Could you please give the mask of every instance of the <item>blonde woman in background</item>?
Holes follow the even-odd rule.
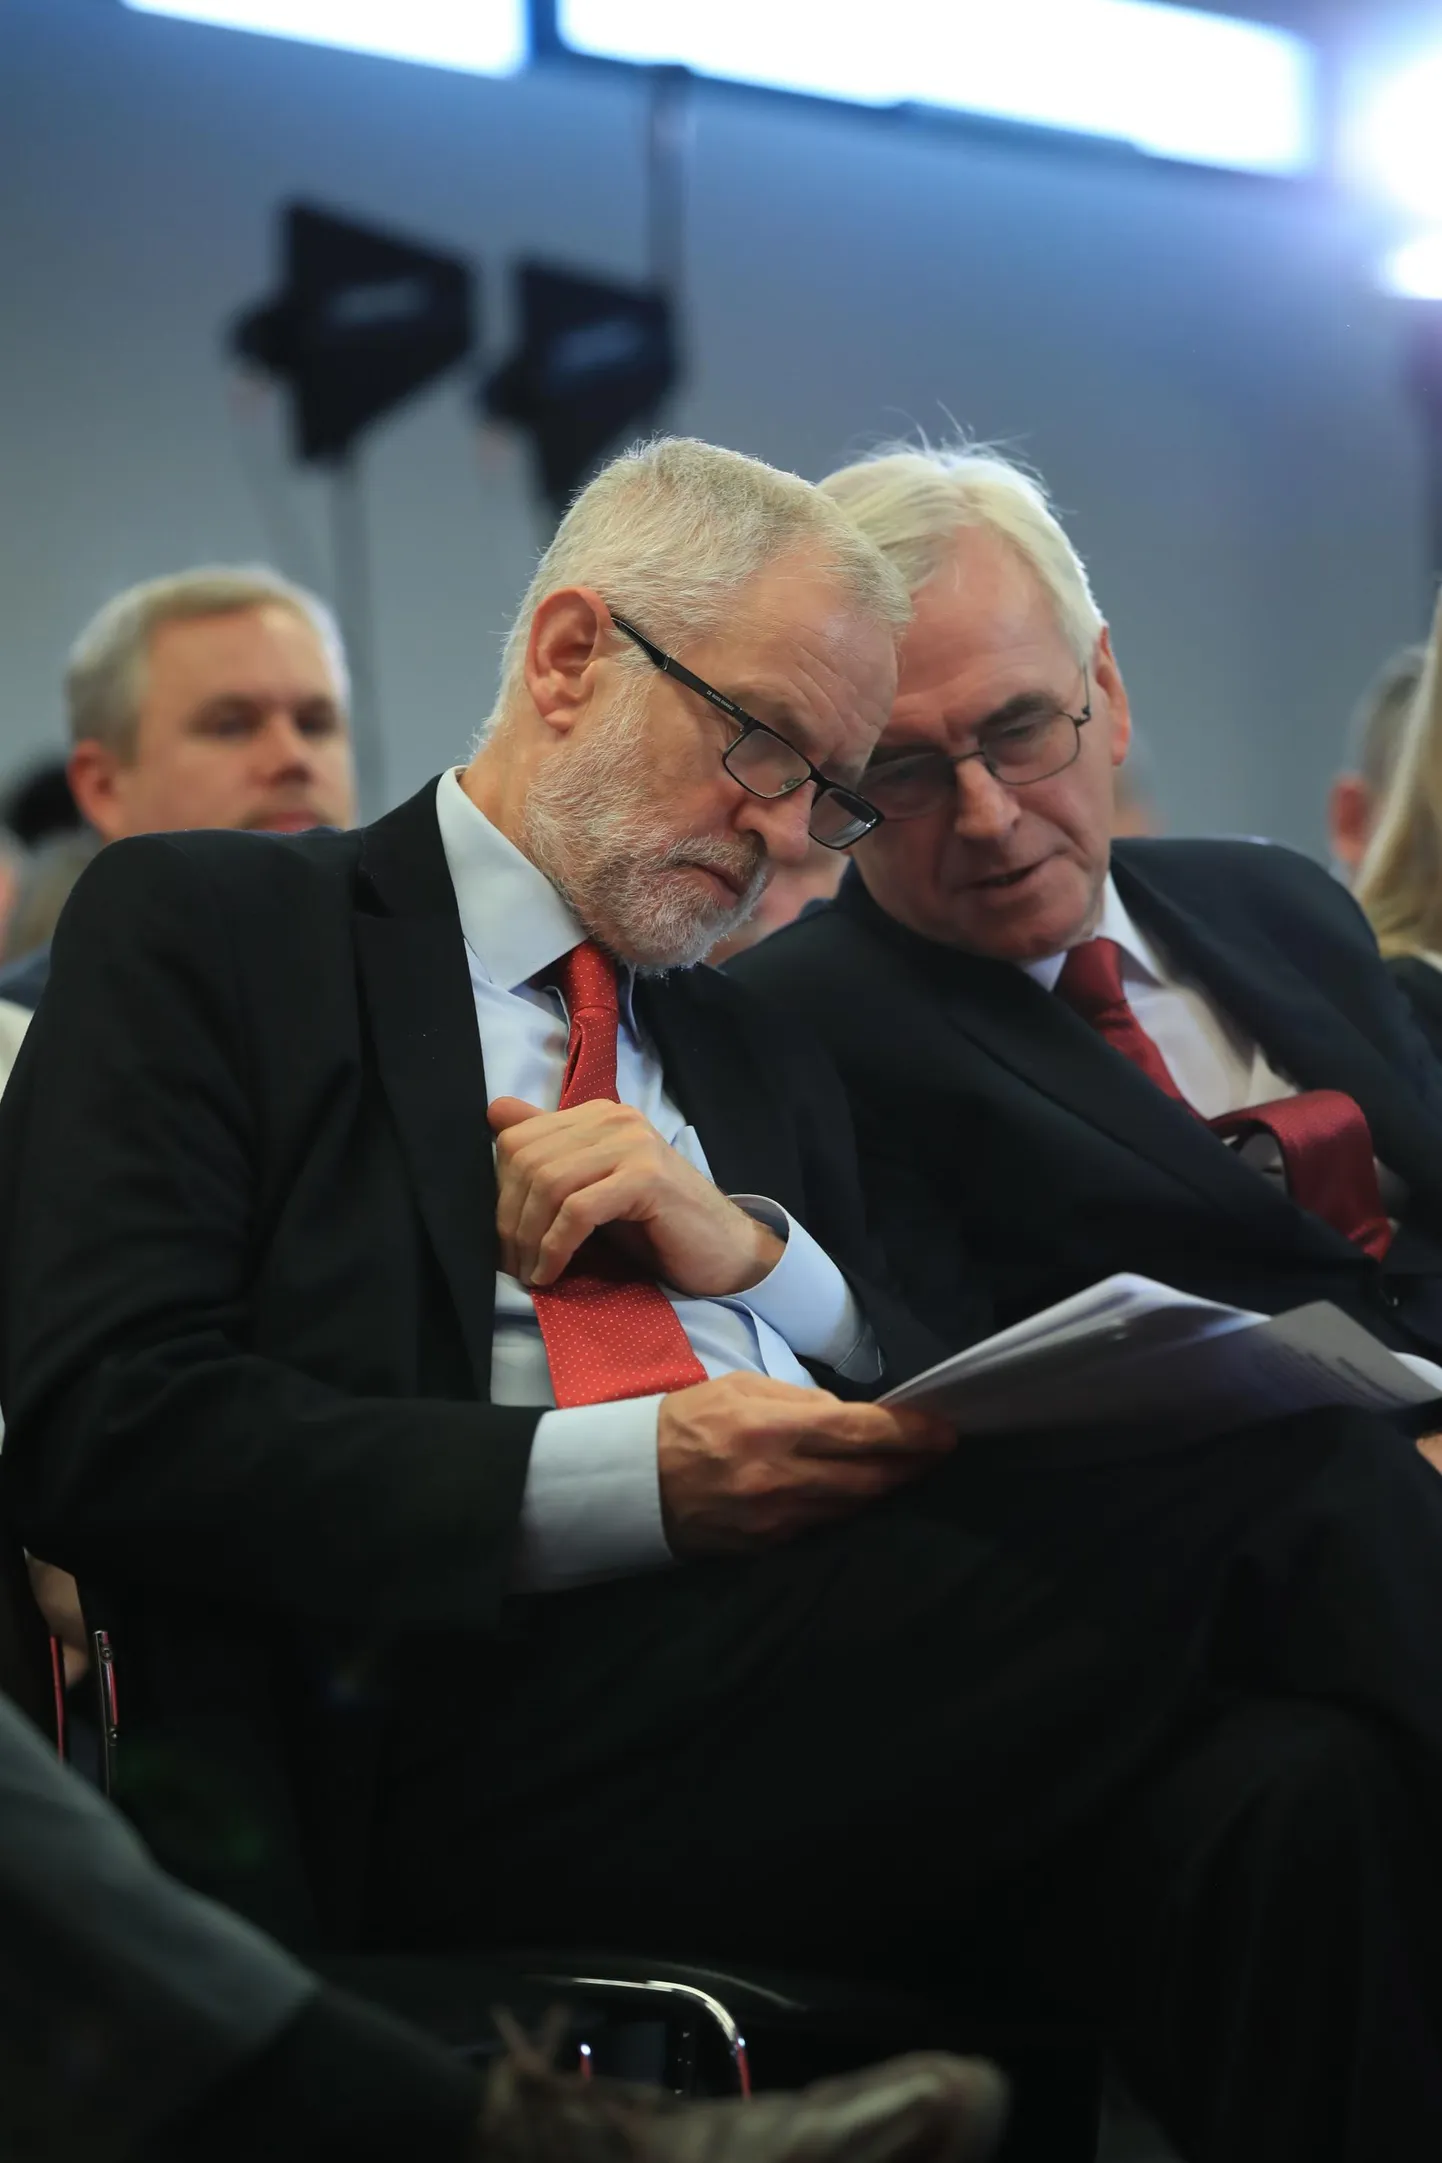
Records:
[[[1440,598],[1417,687],[1403,726],[1398,752],[1355,883],[1355,893],[1377,936],[1381,951],[1435,1052],[1442,1058],[1442,602]]]

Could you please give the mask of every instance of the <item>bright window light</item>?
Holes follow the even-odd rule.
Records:
[[[1266,173],[1299,174],[1314,163],[1316,131],[1315,55],[1305,41],[1275,28],[1146,0],[889,0],[880,8],[817,0],[557,0],[558,28],[568,47],[589,55],[637,63],[686,65],[700,74],[878,106],[914,102],[1117,139],[1159,156]]]
[[[1353,176],[1418,216],[1442,218],[1442,130],[1438,100],[1442,97],[1442,48],[1423,55],[1374,82],[1360,94],[1356,116],[1346,131],[1345,158]]]
[[[1388,257],[1383,266],[1383,283],[1389,290],[1408,297],[1432,301],[1442,300],[1442,233],[1428,233],[1399,246]]]
[[[125,0],[125,4],[139,12],[310,42],[392,58],[482,74],[506,75],[522,67],[527,57],[526,0]]]

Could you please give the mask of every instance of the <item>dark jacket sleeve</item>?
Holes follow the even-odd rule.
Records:
[[[264,992],[243,975],[225,916],[203,868],[183,849],[154,838],[107,848],[77,886],[54,942],[51,983],[0,1109],[0,1393],[7,1419],[6,1458],[28,1546],[84,1576],[115,1582],[118,1575],[302,1616],[385,1625],[486,1625],[508,1588],[535,1413],[467,1403],[350,1395],[252,1347],[248,1295],[257,1244],[256,1198],[276,1110],[256,1084],[246,1005]]]
[[[824,1117],[806,1120],[814,1156],[808,1171],[809,1189],[838,1194],[838,1220],[824,1229],[809,1225],[853,1278],[882,1339],[893,1381],[919,1371],[990,1333],[994,1323],[985,1277],[966,1252],[956,1210],[947,1199],[951,1141],[940,1125],[918,1120],[913,1015],[905,1005],[896,1012],[894,980],[883,987],[889,1005],[878,998],[878,954],[858,941],[832,906],[768,938],[726,964],[725,973],[793,1034],[804,1036],[822,1073],[801,1085],[825,1105]],[[836,1139],[827,1163],[819,1157],[830,1136]]]
[[[877,1340],[884,1368],[879,1382],[861,1387],[815,1364],[811,1369],[821,1383],[844,1397],[873,1397],[941,1360],[954,1347],[934,1330],[906,1293],[869,1219],[851,1104],[828,1051],[790,1006],[736,981],[731,964],[725,973],[727,990],[756,1039],[757,1058],[775,1078],[797,1131],[804,1191],[802,1222],[843,1273]]]

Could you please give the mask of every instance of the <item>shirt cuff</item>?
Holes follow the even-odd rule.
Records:
[[[796,1356],[827,1366],[848,1380],[863,1384],[880,1378],[882,1364],[875,1337],[841,1271],[810,1234],[783,1209],[765,1197],[737,1193],[729,1199],[784,1240],[783,1254],[767,1275],[739,1296],[743,1304],[779,1334]]]
[[[517,1590],[555,1591],[603,1578],[665,1566],[674,1561],[664,1533],[659,1480],[657,1431],[660,1395],[545,1411],[536,1426],[522,1503]]]

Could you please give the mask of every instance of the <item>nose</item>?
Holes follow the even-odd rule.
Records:
[[[299,775],[309,776],[314,769],[310,741],[298,726],[295,717],[288,708],[279,707],[272,710],[257,740],[260,764],[269,779]]]
[[[756,833],[762,841],[768,860],[775,867],[797,867],[807,860],[810,843],[809,822],[813,805],[814,786],[809,783],[790,794],[779,798],[758,798],[747,794],[734,821],[736,831]]]
[[[996,779],[980,758],[959,763],[954,769],[956,799],[953,831],[962,839],[992,841],[1002,839],[1013,829],[1020,817],[1020,810],[1013,792]]]

